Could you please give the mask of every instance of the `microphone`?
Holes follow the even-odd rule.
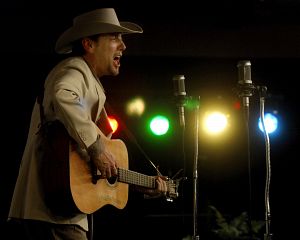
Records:
[[[186,93],[185,90],[185,76],[183,75],[176,75],[173,77],[174,95],[176,99],[176,104],[178,108],[179,118],[179,122],[181,127],[183,127],[185,126],[185,122],[184,109]]]
[[[253,95],[253,91],[254,87],[252,83],[251,76],[251,62],[248,60],[242,60],[244,61],[239,61],[237,65],[238,69],[238,81],[239,97],[243,97],[243,106],[245,107],[249,107],[249,97]]]

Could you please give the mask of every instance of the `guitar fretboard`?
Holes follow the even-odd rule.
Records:
[[[118,168],[118,181],[121,182],[136,185],[149,188],[155,188],[155,177],[149,176],[133,171],[125,169]]]

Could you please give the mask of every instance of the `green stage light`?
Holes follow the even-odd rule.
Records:
[[[169,129],[169,121],[166,117],[161,115],[156,115],[158,116],[153,117],[150,122],[150,129],[153,134],[159,136],[166,134]]]

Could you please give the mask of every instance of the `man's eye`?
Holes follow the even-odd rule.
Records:
[[[115,33],[117,34],[113,34],[112,37],[114,39],[120,39],[121,41],[122,37],[121,34]]]

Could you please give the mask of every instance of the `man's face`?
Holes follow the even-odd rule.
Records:
[[[101,34],[97,40],[98,41],[93,41],[94,47],[92,52],[94,61],[95,70],[98,76],[110,75],[115,76],[119,74],[120,62],[121,57],[126,47],[122,39],[122,35],[119,33],[112,33],[110,34]]]

